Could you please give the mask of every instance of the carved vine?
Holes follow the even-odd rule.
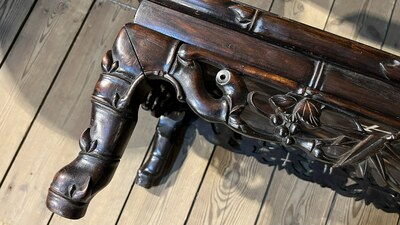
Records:
[[[350,177],[360,183],[366,180],[381,188],[389,188],[399,193],[399,178],[389,172],[389,167],[396,164],[386,162],[389,157],[400,162],[400,158],[395,152],[391,143],[398,140],[399,134],[389,134],[382,136],[371,134],[361,129],[355,129],[360,126],[356,117],[344,114],[316,99],[312,92],[291,92],[283,94],[270,95],[260,91],[253,91],[249,90],[242,76],[237,71],[224,68],[215,73],[215,83],[222,93],[219,98],[213,98],[208,95],[203,83],[204,76],[211,76],[202,72],[199,62],[191,57],[197,57],[193,49],[184,48],[179,52],[177,66],[171,75],[177,80],[186,94],[186,101],[197,114],[211,122],[225,124],[233,131],[253,138],[258,139],[295,149],[308,157],[307,165],[311,165],[312,160],[322,163],[324,173],[329,174],[335,169],[342,169],[349,173]],[[267,126],[269,130],[252,126],[258,121],[252,121],[242,115],[247,108],[269,120],[272,126]],[[325,124],[322,115],[327,111],[334,112],[341,115],[342,127],[334,124]],[[278,160],[284,159],[282,164],[287,164],[292,152],[289,152]],[[233,144],[239,141],[229,139]],[[352,188],[343,184],[348,190]],[[260,104],[260,98],[264,99]],[[266,158],[266,161],[274,160]],[[357,186],[353,192],[357,192]]]

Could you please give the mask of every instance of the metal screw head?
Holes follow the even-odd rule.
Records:
[[[217,73],[216,78],[216,82],[221,85],[223,85],[227,84],[230,80],[231,76],[231,72],[229,70],[225,69],[224,69],[222,70],[221,70]]]

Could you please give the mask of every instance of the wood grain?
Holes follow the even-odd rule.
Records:
[[[35,2],[35,0],[1,0],[0,3],[0,66],[7,52],[11,46],[13,41],[18,33],[18,31],[23,24],[31,8]]]
[[[0,192],[0,224],[46,224],[51,214],[45,207],[44,203],[47,189],[55,171],[74,158],[78,152],[77,141],[81,131],[88,125],[90,112],[89,96],[100,71],[99,63],[104,51],[110,47],[120,27],[132,19],[133,13],[111,4],[99,2],[94,8],[43,107],[10,171]],[[63,22],[57,13],[53,14],[45,8],[57,5],[56,1],[36,6],[22,32],[0,72],[0,133],[2,141],[0,163],[0,172],[9,165],[3,161],[6,156],[10,162],[10,148],[4,146],[18,146],[35,113],[35,108],[44,95],[46,89],[41,86],[28,87],[42,80],[48,83],[64,57],[57,48],[67,49],[72,36],[79,24]],[[247,198],[246,196],[262,196],[262,191],[234,185],[238,179],[255,186],[249,171],[262,170],[258,163],[244,156],[236,155],[220,149],[216,153],[205,178],[194,208],[188,220],[189,224],[204,221],[227,223],[237,220],[242,224],[246,217],[249,223],[253,222],[262,198]],[[209,150],[200,150],[209,143],[198,142],[198,137],[193,145],[186,155],[183,150],[169,176],[162,181],[162,185],[150,190],[134,187],[118,224],[135,224],[136,219],[141,224],[182,224],[198,187]],[[332,192],[288,175],[282,171],[276,171],[257,224],[324,224],[327,216],[328,203],[332,198]],[[73,221],[54,216],[50,224],[112,224],[116,221],[131,187],[137,169],[142,161],[151,138],[155,121],[146,112],[140,114],[139,123],[113,180],[109,186],[95,197],[84,220]],[[388,214],[349,198],[337,196],[328,221],[328,225],[339,224],[396,224],[398,215]],[[337,0],[327,26],[331,31],[358,38],[352,17],[345,21],[346,12],[361,11],[368,15],[374,15],[374,8],[381,10],[380,15],[390,15],[389,1],[345,1]],[[275,0],[274,10],[283,9],[287,17],[304,21],[313,27],[312,5],[326,5],[326,1],[281,1]],[[399,54],[398,50],[400,15],[400,4],[398,0],[383,48],[387,51]],[[265,9],[262,0],[243,0],[243,2]],[[306,10],[295,13],[291,9],[298,10],[300,2]],[[366,9],[360,10],[360,3],[369,2]],[[257,177],[258,184],[270,177]],[[36,106],[31,106],[28,96],[34,99]],[[74,19],[67,11],[62,17]],[[360,17],[355,24],[362,24],[364,20]],[[66,35],[67,31],[72,33],[63,39],[58,36]],[[388,8],[371,5],[380,3]],[[81,11],[84,6],[80,4],[75,4]],[[17,5],[16,9],[21,9],[28,6]],[[22,2],[28,5],[29,1],[9,1],[10,2]],[[11,34],[0,32],[0,36],[4,34],[15,37]],[[322,22],[318,20],[314,21],[321,26]],[[56,26],[64,24],[62,29]],[[216,210],[217,206],[225,210]],[[12,156],[16,149],[11,149]],[[18,19],[14,19],[17,27]]]
[[[140,6],[136,15],[134,22],[144,27],[151,29],[187,43],[210,51],[218,54],[223,57],[229,58],[238,61],[243,65],[251,65],[272,73],[274,73],[299,83],[307,83],[311,77],[315,61],[300,54],[260,40],[245,34],[241,33],[219,26],[214,26],[206,21],[161,6],[155,3],[147,1],[143,1]],[[292,66],[288,67],[286,62],[290,62]],[[283,57],[286,60],[282,61]]]
[[[400,37],[399,39],[400,33],[400,1],[397,1],[395,6],[394,7],[392,17],[387,31],[386,36],[382,49],[391,53],[398,55],[400,55]]]
[[[0,136],[8,138],[2,138],[2,144],[0,148],[2,155],[0,158],[0,179],[3,177],[37,111],[71,44],[93,0],[88,0],[80,1],[76,0],[70,1],[60,0],[56,1],[50,0],[40,0],[36,5],[28,20],[20,34],[13,48],[4,64],[0,70]]]
[[[333,6],[331,15],[327,22],[326,31],[328,31],[347,38],[378,48],[380,48],[385,36],[387,30],[388,24],[394,4],[395,0],[356,0],[352,1],[342,0],[336,0],[334,6]]]
[[[286,171],[282,170],[283,171],[276,171],[272,180],[271,186],[267,194],[267,197],[263,205],[258,222],[259,225],[266,224],[286,224],[306,224],[321,225],[325,224],[334,194],[334,192],[327,188],[322,188],[317,184],[301,180],[292,175],[288,175]]]
[[[327,29],[332,32],[338,32],[339,35],[351,38],[379,48],[382,44],[384,35],[388,26],[391,10],[394,6],[392,1],[351,1],[336,0],[335,4],[332,11],[332,17],[328,19]],[[332,206],[332,211],[326,223],[330,225],[343,224],[397,224],[399,216],[393,213],[391,214],[377,209],[371,205],[367,206],[366,207],[363,201],[357,202],[353,199],[337,195],[334,203]],[[367,17],[373,15],[381,19],[381,23],[377,25],[376,21],[372,21]],[[357,21],[353,19],[357,17]],[[386,24],[382,22],[386,20]]]
[[[233,153],[221,147],[217,147],[206,174],[203,184],[200,189],[195,202],[187,224],[191,225],[196,224],[238,224],[242,225],[249,224],[254,224],[265,192],[269,183],[269,179],[273,171],[273,167],[261,164],[253,158],[238,154]]]
[[[139,186],[134,186],[122,214],[118,224],[135,224],[139,225],[146,224],[183,224],[190,209],[192,203],[196,195],[198,188],[206,169],[213,150],[214,146],[197,133],[193,125],[187,129],[182,146],[174,149],[180,152],[170,172],[161,180],[160,185],[149,189],[145,189]]]
[[[328,220],[327,225],[374,225],[378,224],[393,225],[397,224],[398,220],[398,215],[393,213],[392,214],[384,212],[375,208],[372,204],[367,206],[365,204],[363,201],[356,201],[352,198],[348,198],[338,195],[337,194],[335,203]]]
[[[267,11],[269,11],[273,0],[242,0],[238,1],[260,9]]]
[[[272,12],[289,19],[291,19],[320,29],[324,28],[325,23],[329,15],[329,11],[333,3],[333,0],[322,1],[318,0],[307,0],[309,1],[301,0],[291,0],[287,1],[275,1],[271,9]]]
[[[76,157],[79,149],[77,141],[82,131],[89,125],[90,111],[90,97],[100,72],[100,61],[105,51],[111,47],[116,35],[123,24],[132,19],[132,12],[123,10],[119,7],[108,3],[98,2],[92,10],[82,30],[81,34],[70,53],[44,105],[16,159],[0,191],[0,223],[11,224],[47,224],[51,214],[45,205],[45,201],[49,185],[56,171]],[[136,170],[142,161],[148,147],[156,121],[146,116],[142,116],[132,142],[126,150],[126,156],[120,165],[117,175],[109,187],[105,189],[89,209],[87,221],[91,224],[106,224],[115,223],[136,174]],[[55,219],[56,223],[70,223],[69,219],[63,222]],[[82,4],[78,4],[81,9]]]

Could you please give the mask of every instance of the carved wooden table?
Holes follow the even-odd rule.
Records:
[[[213,142],[245,154],[254,156],[262,162],[274,165],[285,166],[288,171],[304,179],[330,187],[342,194],[364,199],[387,211],[400,211],[400,165],[399,142],[400,58],[396,56],[248,6],[227,0],[142,0],[133,23],[126,24],[119,33],[112,49],[105,54],[102,63],[103,71],[92,95],[92,114],[90,126],[82,135],[80,141],[81,151],[76,159],[57,173],[49,190],[47,205],[51,211],[68,218],[76,219],[84,216],[89,203],[94,195],[110,182],[136,123],[138,110],[140,106],[160,118],[150,156],[138,172],[136,183],[147,188],[155,185],[171,158],[175,137],[193,117],[199,117],[211,123],[212,129],[205,134]],[[276,160],[283,158],[289,159],[283,163]]]

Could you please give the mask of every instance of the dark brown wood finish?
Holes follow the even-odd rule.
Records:
[[[307,86],[313,88],[313,92],[320,90],[328,90],[322,96],[331,94],[337,98],[324,97],[325,101],[330,103],[355,112],[376,120],[388,123],[393,126],[400,127],[396,112],[400,110],[400,106],[379,104],[389,98],[395,101],[400,99],[400,90],[394,81],[390,83],[371,78],[364,74],[356,74],[350,70],[344,69],[316,57],[312,58],[284,48],[267,44],[256,39],[219,26],[214,26],[210,23],[158,5],[145,0],[140,6],[135,18],[135,23],[193,45],[210,51],[222,58],[234,59],[234,65],[229,65],[230,68],[234,67],[243,73],[245,68],[251,66],[256,67],[247,70],[254,70],[258,68],[282,77],[274,80],[282,81],[280,87],[287,88],[298,88],[289,90],[300,92]],[[344,78],[338,82],[325,82],[324,79],[333,79],[333,69]],[[357,90],[357,86],[361,86],[362,93],[358,95],[346,90]],[[356,43],[348,39],[340,38],[342,42],[346,41],[350,44]],[[329,85],[340,85],[340,88],[332,87],[337,91],[332,91]],[[270,83],[270,79],[266,78],[263,82]],[[335,49],[336,45],[332,43],[330,48]],[[357,84],[353,83],[351,79],[357,79]],[[368,46],[375,52],[382,52]],[[353,64],[352,69],[357,70],[357,66]],[[207,59],[210,53],[202,58]],[[368,85],[372,80],[373,85]],[[298,85],[293,85],[294,81]],[[375,93],[379,93],[378,97]]]
[[[280,45],[300,51],[310,55],[315,55],[365,74],[366,75],[371,75],[378,79],[399,81],[400,77],[400,57],[394,55],[354,41],[329,33],[320,30],[297,22],[280,17],[272,13],[257,9],[247,5],[230,0],[214,0],[210,1],[202,0],[151,0],[151,1],[176,10],[186,13],[203,20],[212,22],[240,32],[245,33],[263,40],[269,42]]]
[[[213,26],[209,23],[191,16],[162,7],[147,1],[142,2],[139,10],[135,18],[134,23],[159,32],[192,45],[215,52],[224,57],[235,60],[240,63],[238,67],[248,64],[282,75],[299,83],[307,83],[311,78],[314,65],[314,61],[300,54],[273,45],[241,33],[237,32],[218,26]],[[289,68],[288,64],[292,64]]]
[[[350,196],[367,199],[386,211],[400,211],[400,157],[397,152],[400,147],[400,122],[397,113],[400,107],[392,102],[400,101],[398,57],[270,14],[251,7],[228,1],[177,1],[142,1],[133,23],[126,24],[121,30],[112,49],[105,54],[102,63],[103,71],[92,95],[92,115],[90,127],[82,135],[80,141],[81,152],[75,160],[57,173],[50,188],[47,203],[50,210],[65,217],[76,219],[83,216],[93,196],[110,182],[137,120],[138,109],[140,105],[160,119],[150,156],[138,173],[136,183],[145,187],[153,187],[166,169],[167,162],[173,161],[173,137],[193,117],[199,117],[213,124],[215,136],[220,136],[223,140],[209,137],[212,142],[255,157],[268,164],[276,165],[276,154],[285,156],[293,165],[294,173]],[[252,151],[251,146],[272,147],[278,151]],[[253,140],[253,144],[241,146],[245,139]],[[295,167],[295,163],[302,165],[300,170]],[[347,184],[351,179],[356,185]]]

